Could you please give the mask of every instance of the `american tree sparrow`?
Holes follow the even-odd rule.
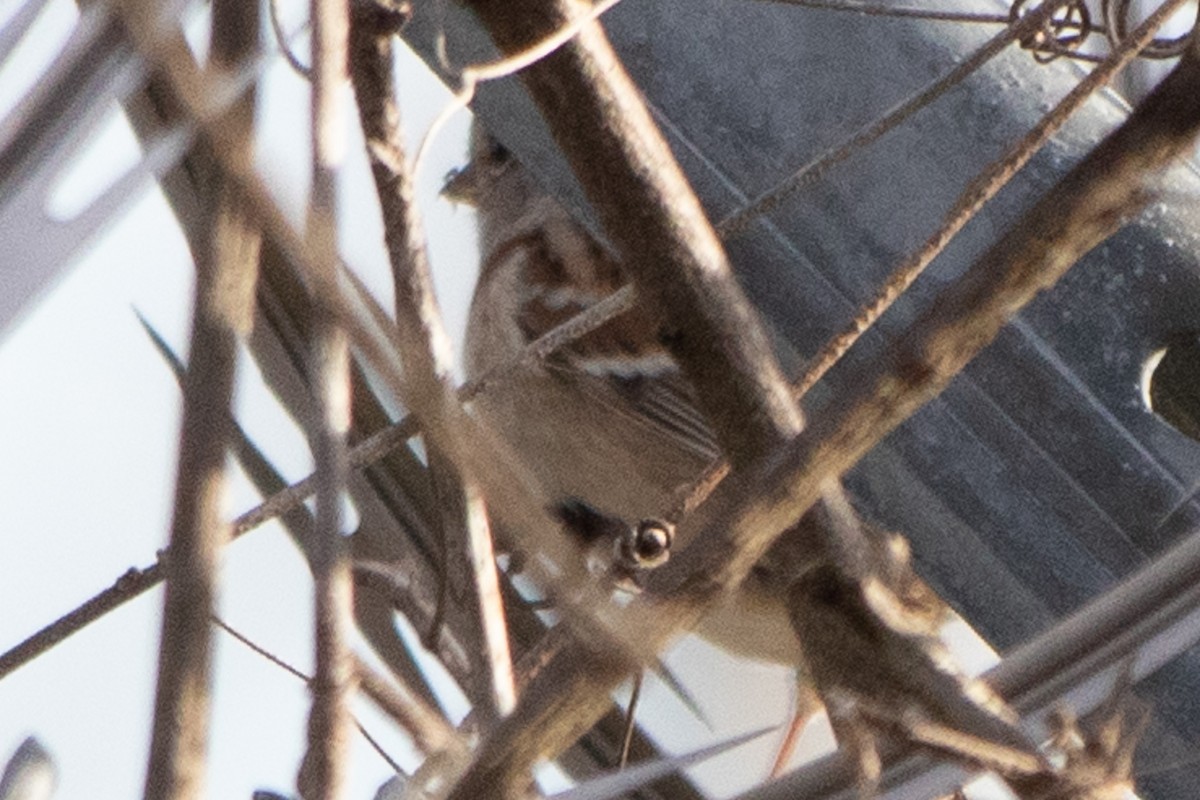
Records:
[[[677,364],[659,341],[655,316],[639,306],[567,346],[540,365],[523,367],[493,382],[474,402],[475,408],[525,461],[549,497],[561,499],[569,514],[578,504],[629,522],[662,516],[719,455],[717,445]],[[476,125],[472,134],[471,163],[447,182],[446,196],[477,207],[481,266],[469,317],[465,353],[468,377],[476,377],[516,356],[531,341],[622,287],[626,281],[617,262],[504,148]],[[724,649],[759,660],[799,667],[802,658],[785,605],[786,589],[773,579],[768,556],[726,604],[706,617],[696,632]],[[820,706],[810,685],[802,681],[797,715],[802,723]],[[913,603],[936,602],[933,593],[914,584]],[[943,608],[938,600],[932,615],[940,618]],[[889,546],[903,547],[903,539],[893,537]]]

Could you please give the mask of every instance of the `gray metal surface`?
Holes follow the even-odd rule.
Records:
[[[869,513],[910,537],[921,570],[992,644],[1004,652],[1021,644],[1134,571],[1200,524],[1200,447],[1145,409],[1139,386],[1143,364],[1172,334],[1200,327],[1200,254],[1194,201],[1200,182],[1191,166],[1180,164],[1163,181],[1163,200],[1078,264],[1061,283],[1026,309],[944,394],[886,440],[849,477],[849,485]],[[604,18],[606,27],[647,98],[713,219],[721,219],[945,72],[998,30],[992,26],[892,20],[746,0],[628,0]],[[906,254],[918,247],[972,176],[1026,130],[1079,79],[1076,68],[1062,60],[1043,66],[1013,47],[972,79],[727,243],[745,286],[779,335],[781,355],[793,368],[845,323]],[[861,344],[808,398],[809,413],[820,414],[865,364],[1090,146],[1125,117],[1124,105],[1113,96],[1097,96],[971,225]],[[1141,755],[1157,764],[1200,743],[1200,663],[1192,651],[1166,664],[1142,684],[1156,718]],[[577,189],[514,80],[486,88],[475,104],[492,129],[568,201],[583,207]],[[466,16],[448,8],[444,19],[418,18],[408,33],[416,49],[429,54],[433,34],[444,26],[453,63],[461,64],[490,52]],[[1153,798],[1193,798],[1200,770],[1195,764],[1143,777],[1144,794]],[[956,10],[996,12],[995,4],[961,0]]]

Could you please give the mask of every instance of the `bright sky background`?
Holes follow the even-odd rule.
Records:
[[[83,251],[57,284],[0,339],[0,509],[0,648],[6,649],[105,587],[132,566],[147,567],[166,541],[174,479],[179,397],[175,381],[136,321],[136,308],[183,354],[186,350],[194,273],[181,234],[159,192],[149,185],[140,200]],[[126,798],[140,796],[144,780],[162,591],[155,589],[0,682],[0,762],[31,732],[52,752],[60,768],[59,797]],[[290,791],[303,746],[307,693],[302,684],[219,632],[209,795],[247,798],[255,787]],[[221,613],[228,622],[303,670],[310,670],[308,569],[277,525],[270,525],[232,546],[225,561]],[[449,325],[461,332],[475,266],[473,214],[436,198],[444,173],[463,162],[469,114],[463,113],[446,129],[422,174],[422,206],[435,236],[433,252]],[[299,220],[308,187],[307,85],[279,61],[266,73],[262,98],[260,166],[285,208]],[[387,286],[381,228],[357,130],[349,125],[351,159],[343,183],[344,220],[343,253],[382,294]],[[115,104],[109,118],[67,173],[50,206],[57,211],[79,205],[139,156],[135,141]],[[311,465],[303,437],[265,393],[248,358],[243,360],[238,404],[243,423],[290,480],[304,477]],[[8,111],[57,51],[76,18],[71,0],[52,0],[21,48],[0,71],[0,117]],[[420,134],[447,98],[431,75],[406,52],[402,71],[408,131]],[[353,797],[369,798],[390,773],[386,764],[360,740],[355,755]],[[408,767],[413,756],[394,728],[362,704],[362,722]],[[228,504],[232,515],[259,502],[254,490],[238,475]],[[288,30],[301,28],[305,10],[297,3],[283,6]],[[16,0],[0,0],[0,20],[16,11]]]
[[[146,567],[166,541],[174,476],[179,403],[177,385],[135,319],[138,310],[183,354],[187,340],[193,270],[179,229],[157,189],[148,186],[141,199],[81,253],[59,282],[0,337],[0,645],[5,650],[96,593],[132,566]],[[155,589],[0,682],[0,763],[30,734],[37,734],[59,766],[59,798],[131,798],[143,787],[162,592]],[[209,796],[246,799],[256,787],[290,793],[303,746],[308,694],[301,683],[217,631],[215,702]],[[787,720],[790,681],[787,671],[730,657],[697,640],[688,638],[666,659],[703,702],[712,730],[682,710],[676,697],[649,681],[642,719],[659,718],[654,734],[681,750]],[[308,573],[299,555],[275,524],[232,545],[225,559],[220,613],[227,622],[304,671],[310,670]],[[420,176],[422,209],[428,225],[438,288],[452,333],[460,341],[476,264],[473,215],[436,197],[444,175],[463,161],[469,116],[463,111],[442,134]],[[259,165],[285,209],[299,221],[307,188],[307,85],[279,61],[267,71],[261,96]],[[390,306],[381,227],[356,127],[348,125],[350,160],[343,183],[343,254]],[[303,436],[279,410],[244,358],[237,402],[242,422],[289,480],[303,477],[312,466]],[[113,111],[79,159],[69,167],[51,206],[60,213],[78,206],[139,155],[131,133],[113,103]],[[52,0],[23,46],[0,71],[0,120],[56,53],[76,17],[72,0]],[[448,96],[418,61],[404,51],[400,71],[407,132],[414,145]],[[769,736],[698,772],[724,794],[762,779],[778,740]],[[352,797],[368,799],[389,775],[388,766],[360,738],[356,747]],[[361,721],[405,767],[414,767],[413,754],[391,724],[360,703]],[[228,503],[231,516],[257,503],[258,497],[238,474]],[[283,6],[286,29],[299,30],[305,14],[301,2]],[[828,744],[827,732],[816,725],[800,746],[811,753]],[[16,0],[0,0],[0,24],[17,9]],[[975,650],[978,670],[992,658]],[[300,35],[295,45],[303,58],[307,40]]]

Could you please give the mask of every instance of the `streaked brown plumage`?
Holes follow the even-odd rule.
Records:
[[[681,488],[693,483],[718,455],[718,448],[694,400],[693,391],[658,338],[656,315],[637,307],[561,350],[543,365],[524,367],[493,383],[475,402],[475,409],[501,433],[525,461],[550,498],[578,500],[627,522],[661,516],[671,509]],[[533,178],[507,151],[475,127],[470,165],[448,183],[447,195],[478,208],[482,266],[471,309],[466,344],[467,372],[472,378],[512,358],[532,340],[623,286],[626,282],[618,264],[562,206],[536,184]],[[708,615],[696,632],[722,648],[755,659],[799,667],[802,658],[785,603],[790,576],[773,567],[770,553],[725,606]],[[883,579],[897,587],[898,601],[935,629],[947,613],[939,598],[909,572],[903,540],[872,530],[884,563],[897,565],[899,580]],[[805,716],[818,707],[810,686],[801,684]]]

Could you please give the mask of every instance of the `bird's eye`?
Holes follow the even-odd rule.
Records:
[[[492,140],[490,144],[489,153],[491,160],[497,163],[504,163],[512,159],[512,155],[511,151],[497,140]]]

